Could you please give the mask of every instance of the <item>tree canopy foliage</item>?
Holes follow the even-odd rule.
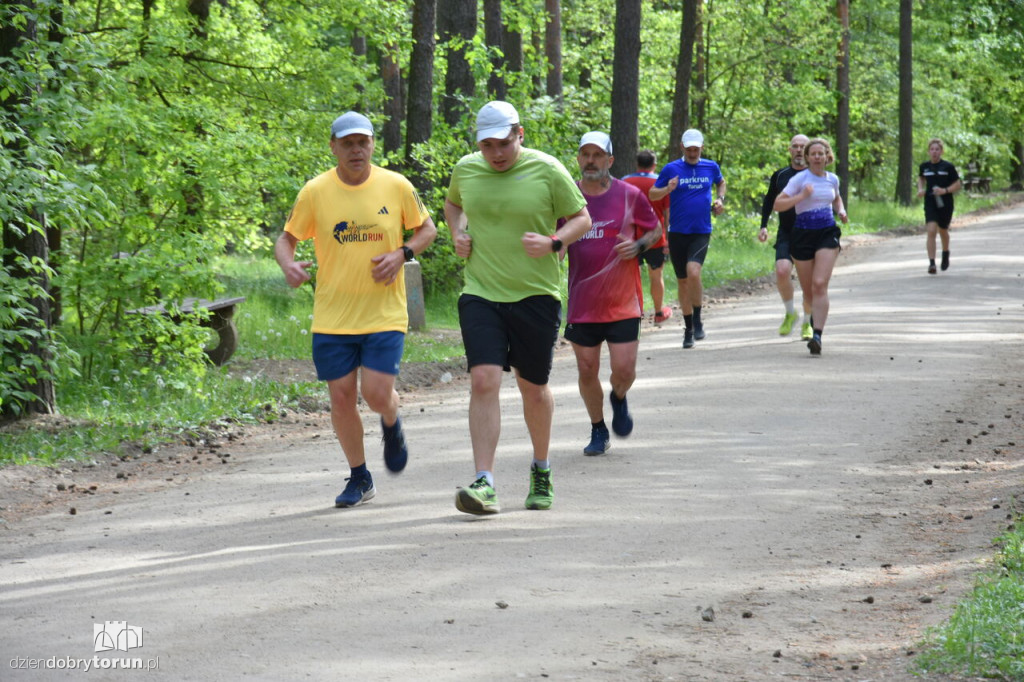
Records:
[[[142,306],[219,293],[210,258],[227,250],[264,251],[280,230],[300,185],[332,164],[327,145],[332,118],[351,108],[369,115],[380,131],[377,162],[412,173],[437,221],[450,167],[471,149],[472,114],[500,86],[522,114],[527,144],[559,156],[571,170],[579,136],[589,129],[609,130],[617,98],[633,95],[613,90],[616,6],[642,6],[635,147],[657,149],[663,162],[679,153],[671,135],[683,2],[598,0],[487,0],[474,13],[464,0],[438,0],[436,46],[414,38],[414,17],[433,16],[434,0],[316,0],[159,2],[155,0],[5,0],[0,6],[0,138],[0,213],[4,234],[0,335],[0,412],[17,413],[26,406],[25,384],[60,371],[91,372],[97,363],[133,363],[145,372],[156,361],[197,374],[204,370],[194,337],[151,317],[126,314]],[[731,210],[753,212],[770,171],[785,162],[786,141],[796,132],[835,138],[839,28],[835,5],[819,0],[765,0],[760,3],[699,1],[686,120],[706,133],[706,155],[720,162],[730,183]],[[1024,131],[1024,0],[979,0],[971,4],[913,3],[913,147],[923,157],[928,138],[941,137],[953,162],[978,164],[998,187],[1020,179]],[[850,12],[850,193],[862,199],[892,198],[898,164],[899,0],[852,4]],[[42,292],[58,304],[54,326],[68,344],[43,332],[48,352],[34,360],[24,357],[34,305]],[[427,290],[454,286],[460,265],[444,237],[423,257]],[[45,233],[51,250],[42,260],[18,249],[16,236]],[[488,8],[499,10],[505,31],[484,35]],[[467,30],[452,17],[473,17],[477,30]],[[30,271],[45,274],[48,285],[25,277]],[[551,59],[553,39],[560,38],[559,59]]]

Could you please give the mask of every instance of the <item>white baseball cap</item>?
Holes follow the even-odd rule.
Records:
[[[596,131],[592,131],[584,134],[581,139],[579,144],[578,149],[582,149],[585,145],[590,144],[594,145],[600,148],[609,155],[612,155],[612,143],[609,136],[602,132]]]
[[[703,146],[704,138],[701,132],[695,129],[687,129],[682,136],[682,144],[684,148],[691,147],[699,147]]]
[[[519,116],[515,108],[507,102],[501,101],[491,101],[483,106],[477,115],[476,130],[476,138],[477,142],[490,138],[496,138],[500,139],[507,138],[519,124]]]
[[[373,137],[374,133],[372,123],[364,115],[350,111],[336,118],[332,125],[332,138],[339,139],[352,134],[361,134]]]

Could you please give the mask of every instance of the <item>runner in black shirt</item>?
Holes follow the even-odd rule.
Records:
[[[775,270],[778,290],[785,307],[785,317],[779,329],[779,334],[785,336],[790,333],[797,319],[794,303],[794,289],[791,278],[793,265],[789,248],[792,229],[796,214],[795,208],[779,213],[779,224],[775,248]],[[774,203],[777,196],[795,174],[806,167],[803,156],[803,150],[809,139],[806,135],[795,135],[789,144],[790,165],[778,170],[771,176],[762,206],[761,226],[758,235],[759,241],[764,242],[768,239],[767,225],[774,209]],[[802,327],[802,337],[808,340],[811,336],[810,312],[805,306]]]
[[[918,182],[918,197],[924,197],[924,207],[927,233],[926,246],[929,261],[928,274],[936,274],[936,232],[940,235],[942,247],[941,268],[944,272],[949,266],[949,230],[954,208],[953,194],[961,188],[962,184],[955,166],[951,163],[941,159],[944,150],[942,141],[936,137],[929,141],[928,151],[929,160],[920,164]]]

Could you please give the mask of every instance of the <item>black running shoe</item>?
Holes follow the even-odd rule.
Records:
[[[818,334],[816,332],[808,342],[807,345],[809,349],[812,356],[820,356],[822,348],[821,336]]]

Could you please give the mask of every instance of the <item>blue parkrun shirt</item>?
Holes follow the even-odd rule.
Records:
[[[654,187],[665,188],[672,177],[678,177],[679,181],[677,188],[670,193],[669,232],[687,234],[710,234],[712,230],[711,216],[712,194],[712,187],[720,184],[724,179],[717,163],[701,157],[693,166],[681,158],[668,163],[662,168]]]

